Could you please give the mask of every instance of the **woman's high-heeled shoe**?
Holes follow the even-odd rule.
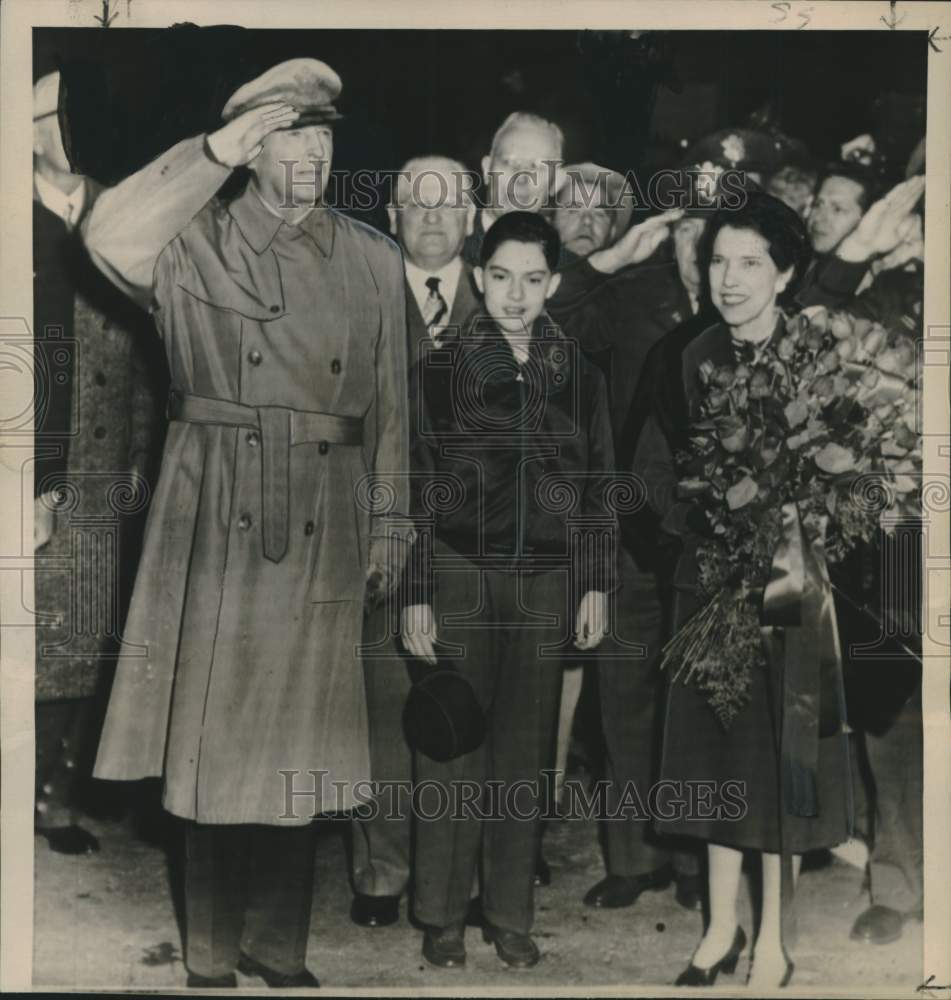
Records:
[[[779,982],[775,988],[782,988],[787,986],[791,980],[795,967],[793,962],[787,958],[784,973]],[[747,979],[747,985],[751,985],[754,966],[752,964]],[[767,988],[769,984],[759,984]]]
[[[743,928],[738,926],[736,930],[732,944],[726,954],[719,960],[707,968],[701,968],[696,966],[691,962],[688,966],[678,977],[674,983],[678,986],[713,986],[719,973],[722,972],[729,975],[734,973],[740,956],[746,945],[747,939]]]

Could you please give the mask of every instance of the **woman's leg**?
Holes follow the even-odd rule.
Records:
[[[779,854],[763,852],[762,857],[763,879],[762,920],[755,948],[755,959],[750,979],[751,984],[777,985],[785,972],[787,959],[784,953],[781,931],[781,858]],[[793,879],[798,878],[802,855],[793,855]]]
[[[733,942],[737,924],[736,908],[742,861],[742,852],[722,845],[708,844],[708,869],[710,912],[710,923],[692,959],[693,964],[699,968],[708,968],[724,956]]]

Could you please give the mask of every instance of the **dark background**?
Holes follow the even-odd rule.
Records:
[[[535,110],[555,120],[565,129],[567,161],[589,159],[618,170],[643,172],[679,162],[688,143],[720,127],[744,127],[755,114],[805,143],[819,162],[836,158],[841,143],[863,132],[873,132],[899,174],[912,147],[924,132],[927,46],[925,32],[707,31],[664,32],[345,30],[252,30],[229,26],[201,28],[185,24],[169,29],[34,29],[34,76],[59,68],[63,71],[69,148],[75,170],[113,184],[180,139],[215,127],[222,105],[237,87],[280,60],[304,55],[323,59],[341,75],[345,86],[338,105],[348,118],[337,127],[334,169],[396,170],[408,157],[434,151],[454,156],[476,170],[498,124],[512,109]]]

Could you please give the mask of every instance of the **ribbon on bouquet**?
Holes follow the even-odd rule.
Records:
[[[781,686],[780,749],[781,782],[786,811],[791,815],[807,817],[818,815],[819,804],[816,789],[819,739],[841,732],[844,716],[841,657],[832,588],[823,546],[824,524],[816,541],[808,542],[796,502],[787,502],[782,506],[783,537],[774,555],[770,577],[764,593],[762,615],[771,675]]]
[[[817,817],[820,807],[816,786],[820,739],[838,734],[845,740],[845,706],[840,647],[833,595],[824,546],[826,519],[822,520],[817,538],[809,543],[796,502],[787,502],[782,506],[783,535],[772,562],[770,578],[764,592],[761,621],[771,680],[772,703],[778,702],[779,810],[783,942],[791,945],[796,937],[795,916],[792,907],[793,887],[792,854],[789,841],[789,817]],[[844,776],[849,818],[852,814],[850,774]]]

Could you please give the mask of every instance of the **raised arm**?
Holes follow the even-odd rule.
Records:
[[[146,309],[151,306],[154,266],[163,249],[176,237],[217,191],[234,167],[250,162],[260,151],[262,140],[270,131],[291,124],[299,114],[287,104],[269,104],[248,110],[213,133],[183,140],[136,173],[101,194],[82,226],[82,234],[93,261],[114,284]]]

